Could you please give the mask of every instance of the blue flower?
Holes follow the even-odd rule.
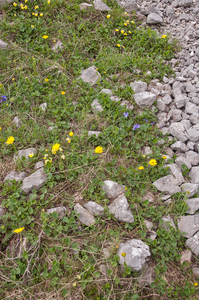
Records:
[[[152,122],[151,125],[155,124],[155,122]]]
[[[139,124],[135,124],[133,127],[133,130],[135,130],[141,127],[140,126]]]
[[[142,119],[147,122],[149,121],[146,119]]]
[[[0,100],[0,103],[7,100],[7,96],[2,95],[1,99],[2,97],[2,100]]]
[[[128,112],[126,112],[123,114],[126,119],[129,115]]]

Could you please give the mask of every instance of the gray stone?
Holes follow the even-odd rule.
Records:
[[[52,46],[52,50],[56,52],[57,51],[63,49],[63,43],[59,40]]]
[[[197,91],[195,87],[190,83],[188,82],[189,83],[185,83],[186,91],[188,93],[197,93]]]
[[[184,171],[182,167],[182,165],[184,165],[190,170],[192,166],[190,162],[189,163],[189,159],[188,161],[187,158],[183,156],[180,156],[176,158],[175,162],[178,166],[179,167]]]
[[[19,150],[17,156],[15,153],[13,160],[14,158],[14,161],[18,159],[19,159],[24,156],[27,160],[28,158],[30,153],[36,154],[37,152],[38,151],[34,148],[27,148],[29,149],[25,149]]]
[[[147,84],[146,82],[138,81],[133,81],[135,82],[131,82],[130,85],[130,86],[133,90],[136,95],[136,93],[140,93],[146,91],[147,91]]]
[[[192,167],[191,171],[189,172],[189,176],[191,179],[191,183],[194,183],[199,184],[199,167]]]
[[[189,263],[191,263],[192,252],[189,250],[185,250],[181,252],[181,256],[180,263],[183,264],[184,262]]]
[[[169,130],[171,134],[179,140],[183,142],[187,141],[187,136],[185,134],[185,129],[182,123],[178,122],[176,123],[174,123],[170,125]]]
[[[164,201],[168,200],[169,198],[170,200],[170,195],[163,195],[162,197],[161,195],[161,200]]]
[[[189,119],[192,124],[199,124],[199,113],[195,113],[191,115]]]
[[[197,257],[199,254],[199,230],[196,234],[188,239],[187,240],[185,244],[187,248],[190,248],[193,254],[194,253]],[[198,276],[199,274],[199,268],[198,270]]]
[[[89,212],[78,203],[74,206],[74,210],[79,214],[79,217],[78,217],[81,223],[87,226],[93,225],[95,223],[95,219],[92,214],[89,213],[91,212]]]
[[[66,212],[66,208],[63,206],[61,207],[56,207],[49,209],[47,209],[46,213],[48,214],[52,214],[53,212],[57,212],[59,218],[63,218],[64,217]]]
[[[157,102],[157,106],[158,110],[163,111],[165,111],[166,107],[165,103],[160,99],[158,99]]]
[[[187,136],[189,140],[193,142],[197,142],[199,139],[199,131],[198,131],[192,127],[193,128],[188,129],[186,133]]]
[[[190,128],[191,128],[191,122],[189,120],[185,119],[181,121],[181,122],[186,130]]]
[[[177,108],[181,108],[184,107],[185,103],[185,99],[186,97],[182,94],[177,94],[179,95],[175,96],[174,103],[175,103]]]
[[[44,161],[40,161],[36,163],[34,167],[35,170],[39,169],[45,166],[46,165],[42,162]]]
[[[0,39],[0,50],[2,50],[8,48],[8,44],[2,40]],[[1,2],[0,2],[0,6],[1,6]],[[1,1],[1,0],[0,0]]]
[[[104,214],[104,208],[98,204],[93,201],[89,201],[88,203],[84,204],[84,208],[86,208],[91,214],[96,215],[103,216]]]
[[[113,199],[119,196],[124,194],[125,190],[124,186],[119,185],[118,183],[110,180],[105,180],[104,183],[103,187],[102,185],[102,190],[106,191],[105,192],[106,197],[110,199]]]
[[[189,141],[187,144],[187,146],[190,150],[194,150],[195,144],[195,143]]]
[[[122,99],[117,97],[117,96],[111,96],[109,97],[111,101],[116,102],[118,102]]]
[[[190,15],[188,14],[181,14],[179,18],[181,20],[189,21],[190,19]]]
[[[189,114],[189,115],[193,114],[197,114],[198,112],[198,108],[194,103],[188,102],[187,102],[185,106],[185,113]]]
[[[111,8],[106,5],[102,0],[94,0],[94,7],[96,10],[103,11],[111,11]]]
[[[94,6],[91,4],[86,3],[82,3],[79,5],[81,11],[82,10],[87,10],[85,9],[89,8]]]
[[[118,221],[123,222],[132,223],[134,222],[134,218],[133,216],[127,200],[125,196],[124,195],[120,195],[122,196],[119,196],[108,206],[109,210],[115,217]]]
[[[198,266],[194,264],[192,268],[193,275],[197,277],[199,277],[199,267]]]
[[[170,174],[174,176],[177,179],[178,185],[181,185],[185,180],[180,169],[177,164],[173,164],[175,163],[171,164],[168,164],[164,166],[169,168],[169,170]]]
[[[91,86],[94,85],[101,80],[101,76],[99,72],[96,70],[94,65],[86,69],[81,71],[81,76],[80,76],[76,79],[81,79],[85,82],[90,84]]]
[[[187,200],[186,199],[186,203],[189,207],[189,208],[186,212],[186,213],[191,214],[193,215],[199,208],[199,198],[192,198]],[[198,192],[198,188],[197,186],[197,191],[195,192]]]
[[[21,127],[21,123],[22,123],[19,117],[17,116],[13,119],[12,123],[16,125],[17,128],[20,128]]]
[[[154,202],[155,198],[153,194],[152,193],[148,191],[149,192],[145,192],[147,193],[143,196],[142,197],[142,201],[148,200],[150,202]]]
[[[45,112],[47,107],[47,103],[42,103],[39,107]]]
[[[4,183],[6,180],[13,181],[11,180],[16,180],[17,182],[24,179],[24,178],[28,176],[27,173],[18,171],[18,172],[11,171],[4,179]]]
[[[170,110],[170,114],[171,116],[175,123],[176,122],[177,122],[181,120],[182,118],[182,111],[180,109],[176,109],[174,108]]]
[[[186,145],[186,144],[180,141],[179,141],[175,142],[175,143],[171,145],[171,149],[179,152],[183,152],[181,153],[188,151],[189,149]]]
[[[152,93],[148,92],[142,92],[140,93],[134,94],[133,97],[135,101],[138,106],[143,108],[148,107],[149,107],[154,103],[156,99],[156,95]]]
[[[126,106],[127,109],[131,110],[135,109],[134,108],[133,104],[126,100],[123,100],[120,105],[122,106]]]
[[[140,240],[136,239],[133,239],[129,240],[125,243],[121,243],[118,250],[117,255],[118,255],[120,260],[119,261],[120,265],[124,266],[124,262],[126,263],[128,267],[131,267],[132,271],[139,271],[143,268],[145,264],[149,259],[151,255],[150,252],[149,246],[144,243]],[[122,256],[123,253],[126,253],[125,257]]]
[[[147,146],[146,145],[143,149],[143,154],[145,155],[149,155],[153,153],[153,150],[152,152],[151,147]]]
[[[112,95],[112,91],[109,89],[103,89],[99,92],[101,93],[109,95]]]
[[[44,185],[47,179],[47,176],[44,171],[42,167],[35,172],[29,176],[24,179],[23,181],[23,185],[21,187],[24,192],[27,193],[31,192],[34,189],[38,190],[39,189]]]
[[[176,231],[176,227],[174,222],[170,215],[166,216],[165,216],[160,219],[163,221],[162,227],[166,230],[168,231],[172,228],[171,227],[175,229]]]
[[[128,13],[136,11],[134,12],[136,12],[140,9],[139,5],[134,1],[136,0],[116,0],[118,3],[120,7],[124,8],[124,10]]]
[[[147,221],[149,220],[144,220],[144,223],[147,228],[147,229],[151,230],[153,227],[153,222]]]
[[[6,212],[6,211],[1,205],[0,208],[0,220],[1,218]]]
[[[190,198],[195,194],[198,192],[198,184],[189,183],[185,183],[182,185],[181,186],[182,191],[186,193],[187,197]]]
[[[178,186],[178,182],[176,178],[173,178],[175,177],[171,175],[167,175],[155,181],[153,184],[158,190],[162,192],[166,192],[168,194],[174,194],[181,191],[181,190]]]
[[[199,163],[199,154],[195,153],[197,152],[191,151],[187,151],[185,154],[187,160],[193,165],[198,165]]]
[[[171,97],[169,94],[166,94],[162,99],[163,102],[167,105],[171,103],[172,102],[172,98]]]
[[[192,237],[198,230],[199,232],[199,214],[194,214],[196,215],[186,216],[181,216],[179,221],[178,223],[178,227],[181,233],[186,233],[183,236],[187,237],[185,238],[189,238]]]
[[[101,131],[100,131],[88,131],[88,136],[95,135],[96,135],[97,138],[101,132],[102,133]]]
[[[103,110],[102,106],[97,99],[94,99],[91,105],[92,109],[94,113],[102,112]]]
[[[184,8],[189,7],[193,5],[193,0],[179,0],[178,3],[177,7],[186,7]]]
[[[150,13],[147,18],[147,24],[161,24],[163,21],[162,17],[159,15],[155,13]]]
[[[138,277],[137,280],[139,284],[141,287],[150,286],[153,281],[154,283],[155,279],[155,275],[154,268],[152,267],[150,267],[146,264],[143,269],[142,272],[141,276]]]

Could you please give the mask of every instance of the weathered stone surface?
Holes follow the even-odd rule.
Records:
[[[17,128],[20,128],[21,127],[21,123],[22,123],[19,117],[17,116],[13,119],[12,123],[16,125]]]
[[[103,89],[99,92],[101,93],[109,95],[112,95],[112,91],[109,89]]]
[[[118,102],[122,99],[117,97],[117,96],[111,96],[109,97],[111,101],[116,102]]]
[[[175,229],[176,229],[175,223],[174,222],[170,215],[162,217],[163,222],[162,227],[168,231],[172,228],[171,227]]]
[[[42,103],[39,107],[45,112],[47,107],[47,103]]]
[[[154,202],[155,197],[154,196],[151,192],[146,192],[146,194],[142,196],[142,201],[148,200],[150,202]]]
[[[79,5],[81,11],[82,10],[86,10],[86,9],[91,7],[94,5],[86,3],[82,3]]]
[[[6,211],[1,205],[0,208],[0,220],[1,218],[6,212]]]
[[[185,250],[181,252],[181,256],[180,263],[183,264],[184,262],[189,263],[191,263],[192,252],[189,250]]]
[[[46,165],[42,162],[44,161],[40,161],[36,163],[34,167],[35,170],[37,170],[45,166]]]
[[[47,179],[47,177],[42,167],[35,172],[29,176],[24,179],[23,181],[23,185],[21,186],[22,190],[26,193],[28,193],[34,189],[38,190],[39,189],[44,185]]]
[[[52,214],[53,212],[57,212],[59,218],[63,218],[66,212],[66,208],[63,206],[61,207],[56,207],[49,209],[47,209],[46,213],[48,214]]]
[[[175,143],[171,145],[171,149],[174,150],[178,151],[179,152],[183,152],[181,153],[188,151],[189,149],[186,144],[180,141],[179,141],[175,142]]]
[[[187,197],[190,198],[195,194],[198,192],[198,186],[199,186],[198,184],[188,183],[183,183],[185,184],[181,185],[181,188],[183,192],[185,192]]]
[[[137,280],[140,286],[144,287],[145,286],[150,286],[151,284],[155,279],[155,272],[153,267],[149,267],[146,263],[143,269],[141,275]]]
[[[17,155],[16,156],[15,154],[13,159],[15,160],[19,159],[24,156],[27,160],[28,158],[30,153],[36,154],[37,152],[38,151],[34,148],[27,148],[29,149],[25,149],[19,150]]]
[[[96,10],[103,11],[111,11],[111,8],[106,5],[102,0],[94,0],[94,7]]]
[[[187,238],[188,238],[192,237],[198,230],[199,232],[199,214],[194,214],[196,215],[186,216],[181,216],[179,221],[178,223],[178,227],[181,233],[184,232],[185,234],[183,235]]]
[[[16,180],[17,182],[24,179],[24,178],[28,176],[27,173],[18,171],[18,172],[11,171],[4,179],[4,183],[6,180]]]
[[[133,97],[135,101],[138,106],[143,108],[148,107],[149,107],[153,104],[156,99],[156,95],[150,92],[143,92],[135,94],[134,93]]]
[[[188,93],[196,93],[197,91],[195,87],[190,83],[185,83],[186,91]]]
[[[189,209],[185,212],[189,214],[194,214],[199,208],[199,198],[194,198],[186,200],[186,203],[189,207]]]
[[[190,162],[185,158],[187,157],[181,156],[180,156],[176,158],[175,162],[178,166],[179,167],[183,170],[182,165],[184,165],[190,170],[192,166]]]
[[[102,106],[97,99],[94,99],[91,105],[92,109],[94,113],[102,112],[103,111],[103,107]]]
[[[104,208],[98,204],[93,201],[89,201],[88,203],[84,204],[84,208],[88,210],[91,214],[96,215],[103,216],[104,214]]]
[[[52,50],[56,52],[57,51],[63,49],[63,43],[59,40],[52,46]]]
[[[191,179],[191,183],[194,183],[199,184],[199,167],[192,167],[191,171],[189,172],[189,176]]]
[[[159,15],[155,13],[150,13],[147,18],[147,24],[161,24],[163,21],[162,17]]]
[[[130,86],[133,90],[136,95],[136,93],[140,93],[146,91],[147,91],[147,83],[145,82],[139,81],[135,81],[131,83],[130,82]]]
[[[199,269],[198,265],[194,264],[192,268],[193,275],[197,277],[199,277]]]
[[[134,107],[132,103],[126,100],[123,100],[120,105],[122,106],[126,106],[127,109],[132,110],[134,109]]]
[[[132,239],[130,240],[129,240],[125,243],[121,243],[117,254],[118,255],[120,259],[119,261],[120,265],[124,266],[124,262],[126,262],[127,266],[131,267],[132,271],[139,271],[143,268],[145,264],[149,259],[151,255],[150,252],[149,246],[144,243],[140,240],[136,239]],[[127,255],[124,258],[121,254],[124,253]]]
[[[178,185],[181,185],[185,180],[180,169],[177,165],[178,164],[173,164],[175,163],[171,164],[168,164],[164,166],[169,168],[170,175],[171,174],[177,179]]]
[[[151,230],[153,227],[153,222],[146,220],[144,220],[144,223],[148,230]]]
[[[199,139],[199,131],[198,131],[192,127],[193,128],[188,129],[186,133],[187,136],[189,140],[193,142],[197,142]]]
[[[189,238],[188,240],[187,238],[186,244],[185,242],[186,247],[191,249],[192,253],[194,253],[196,256],[199,255],[199,230],[194,236]]]
[[[96,135],[97,138],[101,132],[102,133],[101,131],[100,131],[88,131],[88,136],[95,135]]]
[[[193,151],[187,151],[185,155],[186,159],[193,165],[198,165],[199,163],[199,154]]]
[[[0,38],[0,50],[2,50],[8,48],[8,44],[2,40]],[[0,1],[0,5],[1,7],[1,3]]]
[[[171,175],[167,175],[155,181],[153,184],[159,191],[168,193],[169,195],[174,194],[181,191],[181,190],[178,186],[178,182],[176,178],[173,178],[175,177]]]
[[[190,117],[189,119],[192,124],[199,124],[199,113],[193,113]]]
[[[103,184],[102,188],[105,192],[106,197],[110,199],[113,199],[123,194],[124,194],[125,190],[125,188],[124,187],[120,185],[116,182],[110,180],[106,180],[105,182],[104,180],[104,186]]]
[[[132,223],[134,222],[134,218],[133,216],[127,200],[125,196],[124,195],[120,195],[122,196],[119,196],[108,206],[109,210],[115,217],[118,221],[123,222]]]
[[[76,79],[82,79],[83,81],[92,85],[95,85],[99,80],[100,82],[101,77],[100,73],[96,70],[94,65],[86,69],[81,71],[81,76],[80,76]]]
[[[170,125],[169,130],[171,134],[179,140],[183,142],[187,141],[187,136],[185,134],[186,132],[184,127],[182,123],[178,122],[176,123],[174,123]]]
[[[90,226],[94,224],[95,223],[95,219],[92,214],[89,213],[91,212],[89,212],[79,204],[77,204],[74,206],[74,210],[78,213],[76,214],[79,214],[79,219],[81,223],[87,226]]]
[[[171,97],[169,94],[166,94],[162,99],[163,102],[167,105],[171,103],[172,102],[172,98]]]
[[[133,11],[137,12],[138,11],[140,7],[139,6],[135,1],[136,0],[116,0],[121,7],[124,8],[125,11],[129,13],[130,12],[135,12]]]
[[[188,102],[187,101],[185,108],[185,113],[189,115],[196,114],[198,113],[198,108],[194,103]]]

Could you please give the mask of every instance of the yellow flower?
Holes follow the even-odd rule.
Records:
[[[34,25],[31,25],[32,28],[34,28]]]
[[[122,35],[124,32],[124,30],[121,30]]]
[[[38,13],[35,13],[36,18],[38,15]],[[48,36],[47,35],[47,37],[48,37]],[[44,37],[43,36],[43,38],[44,38]]]
[[[117,44],[117,47],[120,47],[120,44]]]
[[[1,229],[4,229],[4,226],[1,226]]]
[[[44,159],[46,159],[48,155],[49,154],[45,154],[44,157]]]
[[[198,283],[196,282],[195,281],[194,286],[198,286]]]
[[[190,191],[187,191],[187,194],[190,194]]]
[[[115,29],[116,32],[120,31],[118,30],[120,29]]]
[[[65,91],[62,91],[61,94],[64,95],[65,93]]]
[[[65,155],[62,155],[61,158],[64,159],[65,159]]]
[[[134,24],[134,21],[131,21],[132,24]]]
[[[107,15],[108,20],[111,16],[109,15]]]
[[[127,11],[126,13],[125,11],[125,15],[128,15]]]
[[[102,153],[103,152],[103,148],[100,146],[99,146],[95,148],[95,153]]]
[[[14,141],[15,140],[13,136],[11,136],[7,139],[6,144],[12,144]]]
[[[32,14],[33,15],[35,15],[34,11]]]
[[[125,187],[125,190],[127,190],[127,187]]]
[[[24,9],[27,9],[27,6],[24,6]]]
[[[27,0],[23,1],[26,3],[29,1]]]
[[[151,159],[149,162],[150,165],[153,166],[157,165],[157,161],[155,159]]]
[[[16,78],[12,78],[13,82],[15,79]]]
[[[44,80],[47,82],[50,80],[47,78]]]
[[[2,129],[0,126],[0,131]]]
[[[69,143],[71,143],[71,139],[70,138],[66,138],[66,141]]]
[[[59,150],[61,152],[64,150],[60,147]]]
[[[125,31],[124,35],[127,36],[127,33]]]
[[[16,14],[13,15],[16,17]]]
[[[24,227],[17,229],[13,231],[15,233],[20,233],[21,232],[26,228]]]
[[[14,2],[13,4],[16,8],[17,5],[18,4]]]
[[[59,149],[60,148],[60,144],[57,143],[53,145],[52,148],[52,153],[55,154],[56,154],[56,153]]]
[[[126,255],[127,254],[123,252],[122,251],[121,256],[125,257]]]
[[[143,170],[144,168],[145,167],[141,166],[137,168],[140,170]]]
[[[50,4],[50,0],[48,0],[47,3]]]
[[[45,35],[41,37],[44,39],[47,39],[48,37],[49,36]],[[36,15],[36,14],[35,13],[35,15]]]
[[[126,26],[129,24],[125,23],[123,24]]]
[[[52,159],[47,160],[49,159],[45,160],[45,166],[48,162],[51,163],[52,163]]]
[[[80,281],[81,277],[80,274],[79,276],[78,274],[77,277]]]
[[[41,18],[43,15],[43,13],[40,13]]]
[[[162,35],[161,39],[162,38],[163,39],[167,37],[167,35]]]
[[[127,31],[131,34],[133,32],[129,31]]]
[[[125,21],[128,23],[126,24],[129,24],[129,20]]]
[[[38,4],[37,6],[36,4],[35,9],[39,8]]]
[[[69,136],[73,137],[71,136],[73,136],[73,132],[69,132]]]
[[[167,159],[167,156],[162,156],[163,159]]]
[[[144,158],[147,156],[143,155],[143,159]]]
[[[30,154],[29,152],[29,156],[31,159],[34,155],[35,154],[31,152]]]
[[[76,282],[75,283],[74,281],[73,286],[76,287]]]
[[[125,49],[125,46],[122,47]]]

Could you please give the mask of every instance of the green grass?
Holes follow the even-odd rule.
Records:
[[[139,110],[133,100],[133,91],[130,87],[130,82],[139,79],[149,83],[151,79],[160,79],[173,74],[169,62],[179,48],[177,41],[169,42],[169,38],[162,39],[157,33],[148,28],[142,28],[135,14],[126,15],[122,9],[114,2],[108,3],[112,9],[110,18],[92,8],[85,11],[79,11],[80,1],[50,1],[27,1],[27,9],[21,9],[19,3],[2,8],[3,16],[0,25],[1,39],[9,43],[9,49],[0,51],[0,96],[6,95],[8,99],[0,104],[1,115],[0,150],[1,181],[12,170],[33,173],[35,163],[48,154],[53,160],[44,167],[49,179],[43,188],[28,195],[21,193],[21,183],[0,184],[0,203],[6,210],[6,214],[2,217],[0,229],[1,253],[0,271],[1,279],[1,299],[87,299],[97,300],[116,299],[197,299],[197,289],[193,284],[195,280],[187,266],[181,266],[179,262],[180,251],[185,248],[185,240],[178,232],[162,230],[160,222],[161,217],[169,214],[176,220],[177,216],[185,213],[184,194],[174,195],[172,204],[166,205],[160,201],[160,196],[152,185],[155,180],[167,174],[162,156],[165,146],[169,145],[168,139],[163,137],[154,124],[158,120],[150,109]],[[120,242],[132,238],[139,238],[149,245],[152,256],[151,263],[155,268],[156,278],[151,287],[143,288],[137,282],[138,274],[132,273],[127,266],[123,273],[118,266],[117,248]],[[121,224],[109,213],[107,207],[110,202],[105,196],[101,186],[106,178],[127,186],[126,195],[135,219],[133,224]],[[77,201],[73,195],[77,192],[83,196],[82,204],[90,200],[105,206],[106,216],[96,218],[96,224],[88,228],[80,223],[73,209]],[[92,87],[77,79],[82,70],[94,64],[102,76],[101,82]],[[30,251],[23,251],[18,258],[11,259],[6,247],[19,237],[27,239],[31,246]],[[107,95],[100,94],[101,88],[110,88],[115,95],[134,104],[135,109],[131,111],[110,100]],[[19,149],[35,147],[38,153],[27,160],[13,161],[13,156]],[[45,213],[45,209],[62,205],[68,209],[66,215],[61,221],[55,212],[50,217]],[[155,241],[150,240],[144,223],[145,219],[153,221],[158,235]],[[93,114],[91,104],[94,99],[98,99],[104,109],[103,113]],[[108,263],[108,275],[105,280],[99,271],[99,266],[104,263]],[[155,200],[152,204],[141,198],[148,191],[154,192]],[[105,260],[102,250],[107,241],[111,241],[109,258]],[[51,48],[58,39],[63,42],[63,49],[53,53]],[[142,152],[143,146],[150,146],[154,153],[144,158]],[[19,130],[11,123],[16,114],[23,124]],[[51,150],[54,143],[59,143],[63,151],[52,154]],[[98,137],[88,135],[88,130],[99,130],[103,133]],[[13,230],[20,227],[26,227],[20,236],[13,234]],[[15,137],[14,145],[7,145],[6,141],[9,136]],[[104,151],[101,155],[94,152],[96,146],[102,146]],[[157,159],[157,165],[153,167],[148,165],[149,159]],[[44,113],[38,106],[47,102],[47,108]],[[157,146],[158,140],[164,138],[165,142],[163,146]],[[135,131],[131,130],[135,124],[140,124],[140,128]],[[47,130],[49,126],[56,126],[52,132]],[[130,113],[128,119],[123,116],[124,112]],[[121,30],[127,31],[127,36],[122,35]],[[144,170],[138,170],[138,166],[143,166]],[[67,138],[71,138],[71,143],[67,143]],[[146,75],[147,71],[151,71],[151,75]],[[38,13],[38,18],[31,13]],[[75,134],[69,137],[71,131]],[[80,249],[78,254],[74,249]],[[65,159],[60,158],[64,153]]]

